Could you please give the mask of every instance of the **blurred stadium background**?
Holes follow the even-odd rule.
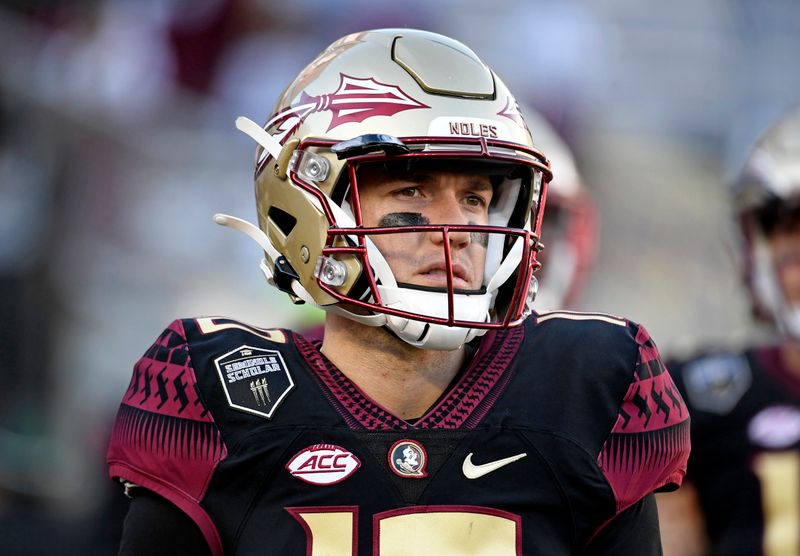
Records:
[[[251,172],[253,144],[232,126],[238,114],[263,122],[282,88],[319,51],[345,33],[378,27],[418,27],[447,34],[467,43],[498,72],[520,99],[541,111],[571,145],[601,215],[598,257],[579,308],[623,315],[646,324],[664,353],[681,355],[713,342],[735,345],[754,332],[739,279],[725,182],[741,162],[749,144],[772,119],[800,100],[800,4],[794,0],[677,0],[670,3],[618,1],[331,0],[28,0],[0,0],[0,413],[0,541],[3,554],[113,554],[124,504],[104,474],[105,439],[134,362],[169,321],[178,316],[227,315],[261,326],[306,326],[320,320],[314,310],[298,311],[283,296],[263,285],[257,266],[260,255],[251,242],[211,223],[217,210],[253,219]]]

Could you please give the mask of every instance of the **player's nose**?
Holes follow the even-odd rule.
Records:
[[[456,195],[448,191],[448,194],[438,197],[435,203],[430,207],[430,211],[428,217],[432,224],[445,225],[465,225],[470,223],[470,219]],[[471,235],[469,231],[457,230],[448,230],[447,237],[452,248],[464,248],[469,245],[471,239]],[[438,245],[443,243],[445,234],[438,231],[430,234],[431,240]]]

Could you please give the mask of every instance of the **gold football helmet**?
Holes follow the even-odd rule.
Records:
[[[307,66],[286,89],[263,127],[240,117],[236,126],[256,140],[255,185],[259,228],[227,215],[217,215],[217,221],[245,232],[258,242],[266,254],[261,266],[269,282],[290,295],[295,302],[306,302],[370,326],[383,326],[408,343],[425,349],[454,349],[489,330],[517,326],[529,315],[536,290],[535,268],[544,200],[551,173],[546,158],[535,147],[513,96],[499,78],[465,45],[442,35],[411,29],[385,29],[353,34],[336,41]],[[378,164],[410,172],[416,169],[489,175],[493,190],[488,226],[414,223],[380,227],[364,227],[358,192],[361,172]],[[446,289],[399,283],[373,239],[378,234],[423,234],[441,234],[443,266],[448,274]],[[477,290],[459,290],[453,286],[453,263],[449,247],[451,233],[468,232],[482,238],[486,251],[483,285]]]

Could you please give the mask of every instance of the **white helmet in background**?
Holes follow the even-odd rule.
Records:
[[[598,231],[598,220],[595,206],[578,170],[572,153],[569,147],[542,115],[531,107],[523,105],[520,110],[533,135],[534,146],[549,157],[553,178],[548,187],[547,206],[542,225],[541,236],[546,248],[538,255],[543,267],[538,276],[539,288],[534,305],[537,312],[574,308],[584,287],[596,254]]]
[[[756,316],[775,325],[780,332],[796,341],[800,341],[800,306],[787,301],[778,279],[767,239],[778,223],[800,219],[800,106],[788,113],[762,135],[752,149],[734,186],[734,196],[738,219],[741,228],[745,261],[745,275],[751,294]]]

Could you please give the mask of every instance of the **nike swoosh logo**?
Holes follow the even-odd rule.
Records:
[[[523,453],[483,464],[477,465],[473,464],[471,460],[473,453],[469,453],[464,460],[462,466],[462,470],[465,476],[469,479],[476,479],[507,465],[525,457],[527,454]]]

